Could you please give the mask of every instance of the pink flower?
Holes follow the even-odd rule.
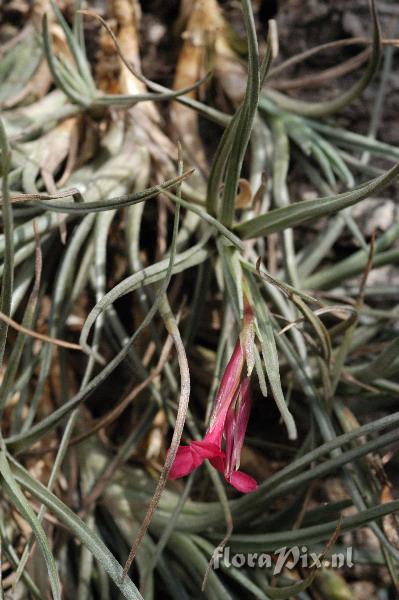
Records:
[[[258,487],[256,482],[250,475],[238,470],[240,463],[240,457],[250,413],[251,403],[250,380],[249,376],[253,367],[253,345],[254,341],[253,326],[253,316],[250,308],[246,307],[243,330],[223,375],[216,399],[208,430],[203,440],[190,442],[187,446],[179,446],[176,456],[169,475],[169,479],[176,479],[187,475],[202,464],[204,460],[208,459],[214,468],[223,473],[226,480],[239,491],[244,493],[253,491]],[[242,373],[246,362],[247,373],[242,380]],[[221,450],[223,435],[225,439],[225,451]]]

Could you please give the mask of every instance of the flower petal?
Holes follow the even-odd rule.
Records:
[[[212,442],[208,442],[206,435],[203,440],[191,442],[191,446],[194,451],[198,453],[202,460],[207,459],[215,457],[223,457],[224,453],[221,448]]]
[[[225,468],[225,463],[224,454],[220,457],[216,457],[209,459],[211,464],[215,469],[224,474]]]
[[[179,446],[176,456],[169,474],[169,479],[176,479],[187,475],[202,464],[205,459],[219,458],[223,459],[224,453],[218,446],[213,443],[207,441],[206,436],[205,436],[204,440],[196,441],[192,441],[188,446]]]
[[[176,479],[187,475],[200,465],[203,461],[199,454],[189,445],[187,446],[179,446],[176,456],[171,469],[169,473],[169,479]]]
[[[212,415],[210,420],[210,424],[207,435],[215,444],[220,445],[222,438],[227,413],[232,402],[237,392],[244,363],[244,354],[238,339],[233,353],[227,365],[222,378],[216,398]]]
[[[241,471],[234,471],[229,478],[225,477],[227,482],[237,489],[239,492],[246,493],[251,492],[256,490],[258,486],[256,480],[249,475]],[[226,469],[224,468],[226,467],[224,458],[220,457],[217,457],[210,459],[212,466],[220,472],[224,474]]]
[[[242,382],[239,389],[239,393],[236,406],[232,404],[227,415],[225,426],[226,450],[226,477],[229,478],[234,469],[239,469],[241,452],[243,445],[252,403],[250,385],[250,380],[247,376]]]
[[[255,479],[249,475],[241,471],[235,471],[227,481],[240,492],[245,493],[253,492],[257,489],[258,485]]]

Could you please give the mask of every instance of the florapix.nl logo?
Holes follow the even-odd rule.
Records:
[[[233,567],[236,568],[265,568],[272,569],[273,575],[278,575],[285,569],[293,570],[297,567],[308,568],[317,568],[328,567],[337,569],[342,567],[351,568],[354,566],[353,557],[353,549],[350,545],[342,552],[333,553],[327,558],[321,553],[312,552],[305,546],[282,547],[271,553],[232,553],[230,547],[226,546],[217,550],[214,556],[213,565],[214,570],[220,568],[221,564],[227,568]]]

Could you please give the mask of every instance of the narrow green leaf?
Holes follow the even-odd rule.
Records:
[[[251,275],[248,275],[253,302],[254,311],[256,315],[256,325],[255,330],[260,342],[267,376],[273,393],[274,398],[283,420],[286,426],[289,439],[297,439],[297,431],[294,419],[286,404],[281,384],[279,369],[279,362],[276,344],[273,330],[267,306],[259,291],[255,281]]]
[[[309,545],[324,541],[330,537],[336,529],[337,524],[336,520],[324,522],[317,525],[296,529],[289,531],[284,531],[262,534],[233,534],[230,540],[230,547],[233,552],[264,552],[273,551],[277,548],[284,546],[299,545],[304,544]],[[396,511],[399,509],[399,500],[386,503],[379,504],[350,516],[343,519],[341,525],[341,533],[355,530]],[[213,539],[218,535],[210,532],[209,537]]]
[[[240,323],[243,315],[243,301],[242,278],[242,271],[238,256],[237,250],[224,244],[220,238],[217,242],[218,249],[224,276],[224,283],[226,287],[225,292],[227,292],[234,314],[237,323]]]
[[[350,191],[339,194],[335,196],[320,198],[313,200],[299,202],[286,207],[273,210],[268,213],[239,224],[235,228],[235,232],[242,238],[246,239],[269,235],[274,232],[282,231],[288,227],[295,227],[309,220],[324,217],[353,205],[370,196],[379,192],[392,183],[396,182],[399,177],[399,164],[396,165],[382,175]]]
[[[281,110],[308,117],[325,117],[333,114],[341,110],[355,100],[365,89],[373,77],[377,69],[379,63],[381,51],[381,41],[380,28],[374,0],[369,2],[373,26],[373,42],[371,55],[366,69],[360,80],[350,89],[340,94],[334,99],[315,103],[294,99],[275,90],[268,89],[265,93],[265,96],[273,101]]]
[[[0,528],[1,550],[2,556],[6,556],[15,571],[20,564],[18,555],[12,543],[7,534],[4,517],[4,513],[2,511],[0,521]],[[42,600],[42,596],[38,588],[28,573],[24,571],[21,578],[32,596],[36,600]]]
[[[332,350],[330,337],[326,328],[319,317],[312,311],[302,299],[294,295],[291,298],[293,302],[304,317],[312,326],[319,340],[322,351],[323,357],[328,364],[330,362]]]
[[[216,152],[213,158],[207,185],[206,207],[209,214],[214,215],[219,214],[219,196],[225,169],[235,137],[237,124],[240,113],[240,108],[234,115],[226,126],[218,145]]]
[[[93,325],[99,314],[104,311],[116,301],[123,296],[141,287],[155,283],[163,278],[167,271],[169,263],[169,258],[167,258],[155,263],[128,277],[112,288],[92,309],[87,317],[81,332],[80,341],[82,348],[88,349],[87,340]],[[208,234],[202,241],[176,256],[172,272],[173,274],[178,273],[190,267],[201,263],[208,257],[209,253],[204,247],[208,238]]]
[[[141,94],[130,95],[116,94],[98,94],[93,100],[92,107],[108,107],[117,106],[126,107],[133,106],[139,102],[150,101],[166,101],[176,99],[189,93],[201,86],[209,77],[208,75],[193,83],[194,84],[175,90],[170,90],[163,93],[157,93],[149,92]]]
[[[96,559],[103,567],[125,598],[129,600],[142,600],[142,597],[133,583],[127,576],[121,584],[121,579],[123,570],[121,565],[117,561],[97,534],[90,530],[84,522],[68,507],[44,486],[39,482],[33,479],[25,469],[14,460],[11,460],[11,468],[16,481],[38,499],[42,503],[90,550]]]
[[[370,247],[368,244],[365,252],[362,248],[355,252],[350,256],[336,263],[331,267],[327,267],[306,278],[303,283],[303,286],[308,289],[327,289],[341,282],[347,278],[363,272],[369,259],[370,251]],[[396,248],[390,250],[391,246],[399,239],[399,223],[394,223],[387,231],[377,238],[374,245],[373,268],[387,264],[398,262],[399,258],[399,250]]]
[[[96,87],[91,72],[89,64],[84,53],[84,51],[79,44],[74,34],[69,27],[59,8],[54,0],[50,0],[52,8],[61,27],[65,35],[67,43],[75,61],[79,73],[86,85],[90,96],[96,92]],[[79,15],[76,14],[76,18],[79,19]],[[80,27],[81,33],[82,35],[82,27]],[[84,41],[82,36],[81,41]]]
[[[208,224],[213,227],[221,235],[230,241],[234,246],[240,250],[244,250],[244,244],[231,230],[224,226],[220,221],[198,206],[190,202],[185,201],[169,191],[164,191],[165,195],[177,204],[180,204],[184,208],[196,214]]]
[[[247,85],[244,99],[240,109],[236,125],[234,128],[234,138],[232,142],[230,155],[227,166],[222,200],[221,213],[221,222],[228,227],[232,225],[234,217],[235,206],[235,202],[242,165],[250,137],[253,122],[257,108],[259,95],[260,81],[259,61],[258,46],[256,36],[256,31],[251,3],[249,0],[242,0],[242,6],[248,42],[248,70]]]
[[[47,566],[50,584],[54,600],[61,600],[60,585],[56,564],[47,540],[46,535],[36,515],[16,482],[13,474],[10,468],[7,458],[5,445],[2,439],[0,441],[0,473],[3,480],[3,488],[12,503],[31,527],[41,550]]]
[[[142,191],[124,195],[99,201],[84,202],[84,197],[82,202],[72,203],[62,202],[55,204],[51,202],[40,203],[46,210],[51,211],[74,214],[81,214],[99,212],[121,208],[139,203],[154,197],[163,191],[176,186],[182,181],[191,175],[195,169],[190,169],[181,175],[168,180],[160,184],[153,186]]]
[[[14,229],[13,211],[10,199],[8,180],[8,174],[10,169],[11,159],[11,152],[4,125],[0,118],[0,140],[1,156],[2,178],[2,193],[3,199],[2,212],[2,216],[4,236],[4,263],[2,277],[2,281],[0,303],[0,309],[6,316],[10,316],[14,275],[14,245],[13,241]],[[8,330],[7,324],[1,320],[0,327],[0,368],[3,361]]]
[[[44,14],[42,27],[43,33],[43,46],[47,62],[55,83],[66,95],[70,99],[79,106],[86,107],[90,106],[90,98],[82,94],[79,94],[70,87],[61,74],[57,65],[57,60],[53,52],[51,39],[48,24],[48,18],[46,14]]]
[[[265,589],[268,596],[270,598],[273,600],[287,600],[300,593],[306,590],[313,582],[316,576],[317,572],[315,569],[305,579],[289,585],[279,588],[275,586],[267,586]]]
[[[366,383],[374,381],[376,379],[382,379],[391,377],[399,372],[399,337],[397,337],[382,351],[378,357],[365,367],[352,369],[352,371],[358,379]]]

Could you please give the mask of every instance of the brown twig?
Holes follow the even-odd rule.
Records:
[[[321,315],[325,314],[332,313],[336,314],[340,312],[355,313],[356,315],[357,311],[353,306],[345,306],[335,305],[337,306],[323,307],[325,308],[316,309],[312,312],[316,315]],[[277,335],[282,335],[292,328],[305,320],[304,317],[300,317],[295,320],[290,322],[279,331]]]
[[[53,200],[60,199],[68,197],[81,197],[80,191],[76,188],[72,188],[68,190],[61,190],[51,194],[45,193],[21,194],[10,196],[10,203],[16,203],[34,201],[38,201]],[[3,201],[2,197],[0,197],[0,206]]]
[[[172,338],[177,352],[177,356],[180,370],[180,395],[174,430],[171,443],[159,480],[142,525],[140,527],[132,546],[123,570],[122,581],[126,576],[130,567],[135,558],[138,549],[145,535],[161,497],[161,495],[166,485],[169,473],[175,459],[182,435],[187,412],[190,394],[190,375],[187,358],[176,320],[171,311],[166,295],[162,299],[160,306],[160,311],[170,335]]]
[[[368,48],[355,56],[345,61],[338,65],[314,74],[310,74],[290,79],[282,79],[273,83],[273,88],[282,91],[302,88],[317,87],[321,84],[326,82],[343,76],[351,72],[361,66],[367,59],[370,53],[370,49]]]
[[[204,592],[206,588],[210,572],[212,568],[216,558],[223,550],[227,543],[230,539],[232,535],[233,531],[233,523],[232,518],[230,513],[228,522],[226,518],[227,529],[224,537],[221,541],[216,547],[213,552],[211,558],[208,563],[204,576],[201,587],[201,591]]]
[[[41,334],[29,329],[18,323],[4,313],[0,311],[0,320],[4,322],[9,326],[13,328],[17,331],[25,334],[31,337],[39,340],[45,342],[51,343],[57,346],[62,347],[67,349],[83,351],[82,347],[78,344],[61,340],[60,339],[51,337],[44,334]]]
[[[372,41],[366,37],[352,37],[354,38],[349,38],[325,43],[304,51],[288,59],[279,65],[270,70],[266,80],[273,78],[287,68],[295,65],[313,56],[321,51],[354,45],[371,45]],[[384,46],[399,46],[399,39],[382,39],[380,43]]]
[[[343,369],[342,372],[342,379],[343,379],[367,391],[374,393],[378,393],[378,388],[362,382],[356,378],[350,373],[347,370]]]

